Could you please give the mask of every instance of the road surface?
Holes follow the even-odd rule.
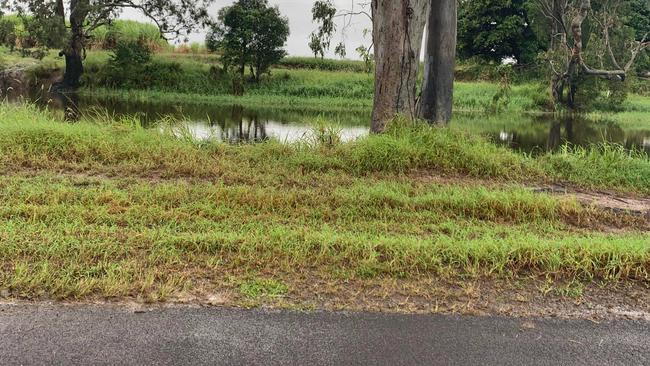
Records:
[[[159,308],[142,312],[116,306],[66,306],[42,305],[0,305],[0,365],[41,365],[46,364],[69,365],[145,365],[396,365],[650,365],[650,322],[637,320],[592,322],[587,320],[529,319],[501,317],[479,317],[440,315],[399,315],[356,313],[299,312],[187,307]]]

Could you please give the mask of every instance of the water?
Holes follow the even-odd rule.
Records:
[[[149,102],[125,102],[107,98],[80,97],[75,101],[81,115],[100,111],[115,116],[137,116],[145,126],[155,126],[159,121],[170,118],[183,120],[183,130],[200,140],[215,139],[232,143],[255,142],[267,140],[271,138],[289,142],[307,138],[317,123],[323,122],[336,126],[343,140],[348,141],[367,135],[371,111],[352,111],[336,112],[300,110],[298,105],[294,110],[266,108],[251,108],[237,105],[223,106],[174,103],[168,104]],[[590,120],[583,117],[547,115],[538,116],[522,114],[488,116],[480,113],[456,113],[450,127],[484,135],[495,143],[515,150],[534,154],[558,149],[567,144],[585,146],[606,142],[619,144],[630,150],[644,151],[650,155],[650,122],[647,127],[631,129],[607,120]],[[47,104],[54,109],[65,109],[65,102],[50,97]],[[46,103],[42,97],[39,102]]]

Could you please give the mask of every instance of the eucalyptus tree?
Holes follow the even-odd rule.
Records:
[[[373,44],[376,63],[375,70],[375,89],[371,128],[372,132],[381,132],[385,130],[387,122],[397,114],[402,114],[411,117],[417,117],[417,92],[416,87],[418,78],[419,64],[423,36],[431,1],[427,0],[412,0],[392,1],[372,0],[370,5],[373,28]]]
[[[66,67],[62,82],[58,85],[60,89],[73,90],[79,86],[81,77],[83,73],[83,62],[85,55],[85,48],[91,37],[92,31],[104,25],[108,25],[126,9],[131,9],[137,11],[143,16],[154,22],[160,29],[162,36],[168,38],[187,37],[193,30],[210,24],[207,8],[214,0],[10,0],[4,0],[4,7],[19,13],[32,16],[36,22],[52,19],[57,19],[60,27],[69,30],[61,35],[63,47],[60,54],[65,57]]]
[[[368,47],[360,47],[362,54],[370,57],[372,50],[375,63],[375,86],[371,128],[372,132],[381,132],[385,130],[387,122],[396,115],[405,115],[411,118],[424,118],[432,122],[447,122],[451,116],[451,108],[453,92],[453,73],[456,43],[456,0],[404,0],[400,1],[373,0],[356,4],[361,8],[340,11],[336,16],[358,15],[368,17],[372,22],[372,45]],[[428,36],[425,60],[425,77],[421,96],[417,93],[418,77],[423,39],[425,32]],[[430,25],[424,29],[428,21]]]
[[[421,96],[419,102],[418,117],[433,123],[446,124],[451,120],[452,116],[454,81],[454,73],[457,43],[457,0],[437,0],[432,2],[427,25],[426,35],[425,68]]]
[[[599,0],[594,7],[591,0],[535,0],[538,9],[548,21],[547,31],[550,39],[550,47],[545,56],[551,71],[550,91],[553,101],[558,105],[563,105],[571,109],[577,108],[576,101],[579,79],[586,77],[598,77],[603,79],[624,81],[634,68],[636,60],[646,49],[650,48],[650,29],[640,33],[626,26],[624,13],[626,2],[622,0]]]

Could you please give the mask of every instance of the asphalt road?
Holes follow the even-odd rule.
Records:
[[[140,312],[111,306],[0,305],[0,365],[144,364],[167,365],[414,365],[650,365],[650,323],[643,321],[607,321],[596,323],[584,320],[532,319],[430,315],[395,315],[356,313],[296,312],[207,308],[169,308]]]

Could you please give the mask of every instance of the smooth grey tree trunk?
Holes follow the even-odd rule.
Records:
[[[454,73],[457,38],[457,0],[432,0],[427,25],[427,34],[425,60],[425,68],[422,92],[419,104],[419,117],[433,123],[448,123],[452,118]]]
[[[371,129],[374,133],[384,131],[389,120],[399,114],[403,114],[412,117],[416,117],[416,86],[422,40],[430,2],[429,0],[372,0],[373,36],[376,62],[375,75],[375,93]]]

